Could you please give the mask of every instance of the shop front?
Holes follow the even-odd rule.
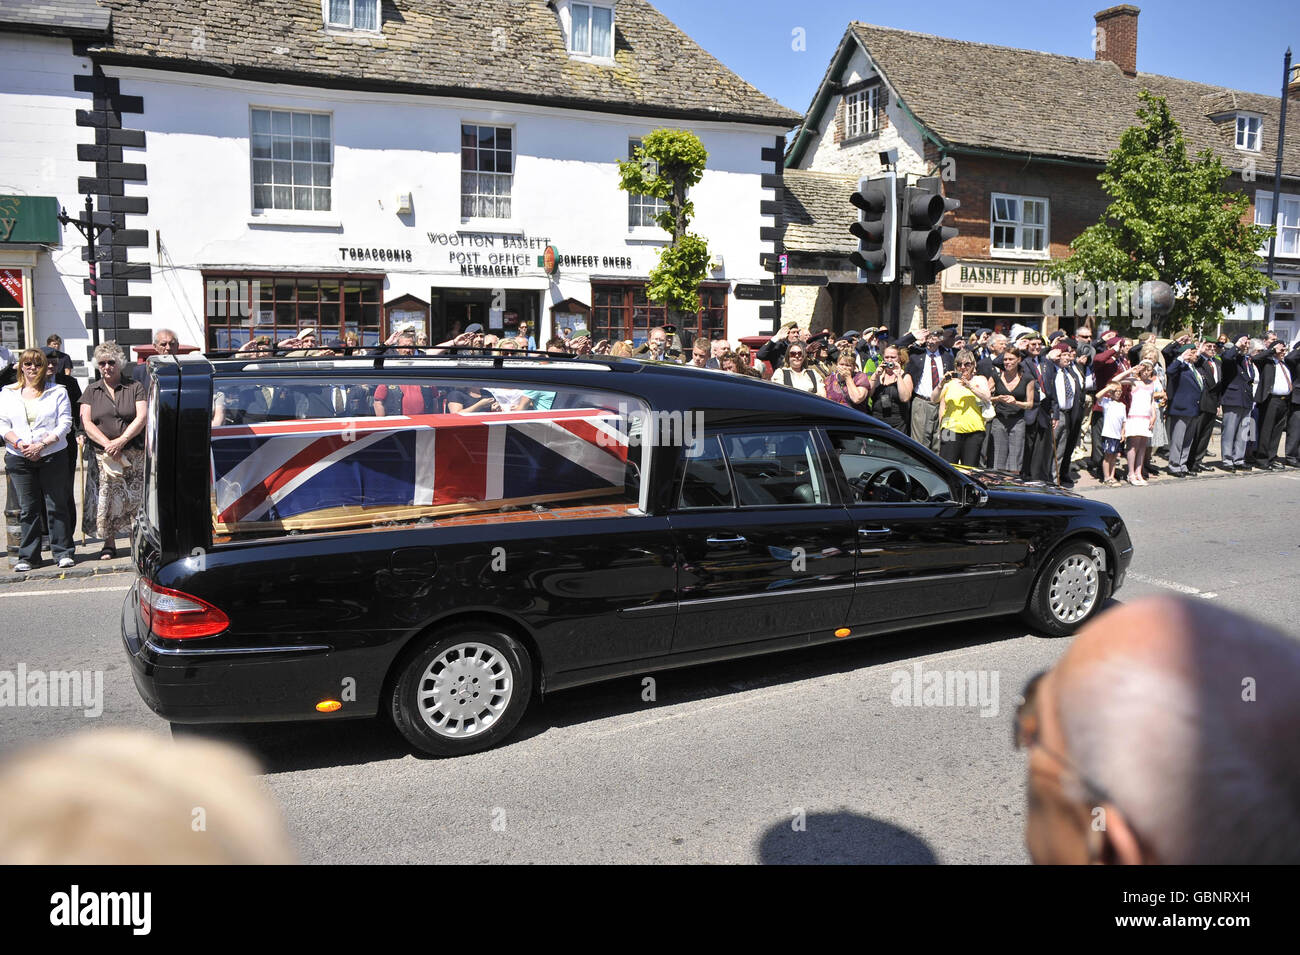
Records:
[[[14,352],[29,347],[45,345],[36,331],[36,305],[33,293],[35,271],[38,265],[38,258],[46,246],[61,244],[61,232],[57,218],[59,206],[56,197],[0,196],[0,345]]]
[[[645,281],[617,282],[593,279],[591,284],[593,305],[590,330],[593,340],[608,339],[612,341],[630,340],[638,346],[647,340],[650,329],[666,324],[669,320],[667,308],[648,301]],[[710,339],[727,337],[729,283],[705,283],[700,287],[701,309],[678,333],[687,348],[696,338]]]
[[[1072,316],[1058,317],[1047,304],[1048,297],[1060,295],[1060,286],[1051,276],[1045,262],[960,261],[941,273],[944,310],[949,316],[956,314],[962,333],[966,335],[978,328],[985,327],[1008,335],[1015,324],[1048,334],[1060,327],[1072,332],[1077,320]]]

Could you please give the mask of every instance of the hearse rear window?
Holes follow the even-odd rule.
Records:
[[[215,543],[256,537],[433,523],[495,523],[504,521],[622,517],[643,508],[641,426],[649,410],[642,401],[622,395],[498,380],[410,378],[278,378],[270,376],[233,378],[216,381],[211,434],[211,502]]]

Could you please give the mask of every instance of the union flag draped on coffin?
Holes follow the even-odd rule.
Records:
[[[488,509],[508,504],[574,500],[622,492],[625,481],[629,439],[618,414],[582,409],[464,416],[449,414],[342,419],[318,419],[215,427],[212,431],[212,462],[215,520],[224,530],[254,524],[300,527],[349,526],[375,519],[377,511],[394,520]]]

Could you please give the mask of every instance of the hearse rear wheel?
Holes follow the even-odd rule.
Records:
[[[1082,541],[1074,541],[1065,545],[1052,554],[1041,570],[1032,590],[1024,613],[1025,619],[1038,630],[1050,636],[1067,636],[1073,634],[1089,619],[1096,614],[1109,595],[1110,579],[1104,567],[1104,559],[1099,559],[1099,548]]]
[[[391,705],[393,721],[399,731],[415,748],[435,756],[455,756],[490,748],[505,739],[516,726],[527,707],[532,691],[532,664],[527,650],[506,633],[481,626],[433,636],[410,655],[394,683]]]

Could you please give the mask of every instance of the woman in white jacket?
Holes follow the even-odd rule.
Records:
[[[67,512],[67,503],[70,499],[67,438],[72,426],[71,408],[66,390],[53,382],[53,375],[43,351],[28,348],[19,357],[19,382],[0,390],[0,423],[6,447],[5,465],[19,497],[22,535],[19,558],[14,570],[28,572],[40,557],[40,515],[43,506],[48,517],[51,549],[61,568],[71,567],[74,562],[72,527],[75,517]]]

